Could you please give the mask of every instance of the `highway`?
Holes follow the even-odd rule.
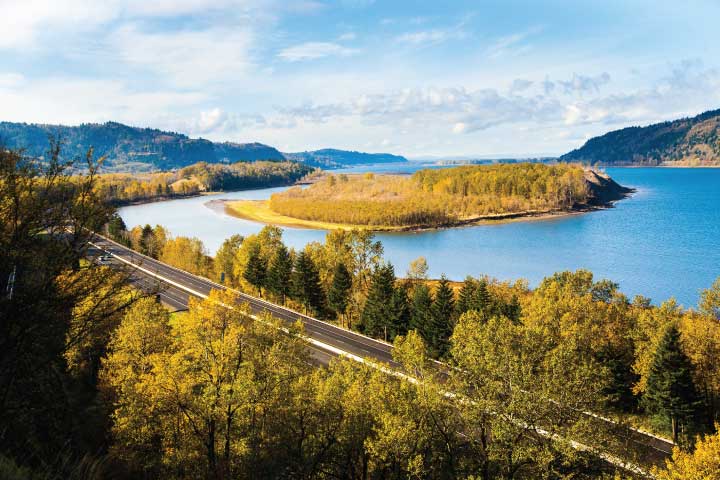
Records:
[[[368,361],[386,365],[392,372],[401,372],[402,368],[392,357],[392,345],[314,318],[258,298],[236,291],[242,303],[247,303],[252,313],[258,315],[266,312],[290,325],[300,320],[304,327],[304,334],[309,341],[310,350],[315,361],[321,364],[328,364],[332,358],[342,355],[364,362]],[[103,251],[111,254],[115,264],[123,264],[132,268],[131,281],[144,290],[158,292],[161,301],[175,310],[187,310],[190,296],[204,298],[214,289],[228,289],[225,286],[176,268],[134,251],[113,241],[97,235],[91,244],[98,249],[95,254]],[[673,443],[643,431],[634,429],[629,432],[627,440],[633,444],[642,446],[645,451],[645,457],[653,463],[660,463],[672,453]],[[599,416],[589,414],[601,421],[614,422]]]
[[[381,362],[392,368],[400,370],[400,366],[392,357],[392,345],[314,318],[249,295],[236,291],[242,303],[247,304],[253,314],[258,315],[267,312],[291,326],[299,320],[303,325],[304,335],[313,341],[311,345],[314,358],[324,364],[329,363],[330,359],[342,354],[347,354],[358,359],[370,359]],[[96,236],[92,243],[97,248],[112,255],[115,262],[120,262],[135,267],[131,279],[139,288],[158,292],[161,301],[175,310],[187,310],[189,296],[204,298],[214,289],[226,290],[225,286],[173,267],[141,254],[104,237]]]

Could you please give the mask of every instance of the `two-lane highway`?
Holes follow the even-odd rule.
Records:
[[[304,335],[314,341],[313,346],[325,350],[328,354],[327,359],[337,356],[341,352],[383,363],[393,368],[401,367],[393,359],[391,345],[277,305],[241,292],[237,292],[241,302],[248,305],[252,313],[259,315],[266,312],[289,325],[299,321],[303,324]],[[225,286],[173,267],[141,254],[104,237],[96,236],[92,242],[94,246],[110,254],[116,259],[133,267],[138,273],[154,279],[167,288],[160,291],[161,299],[176,309],[187,308],[189,296],[204,298],[213,290],[225,290]]]

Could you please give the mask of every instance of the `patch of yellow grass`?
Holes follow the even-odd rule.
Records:
[[[327,230],[340,229],[344,230],[361,229],[370,229],[374,231],[402,230],[402,227],[391,227],[345,224],[299,219],[279,214],[273,211],[269,207],[269,201],[265,200],[240,200],[225,203],[225,211],[229,214],[243,219],[280,226],[296,228],[319,229]]]

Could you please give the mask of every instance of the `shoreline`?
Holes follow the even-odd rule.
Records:
[[[388,233],[415,233],[456,228],[487,225],[498,225],[519,222],[543,221],[568,217],[614,208],[614,201],[601,205],[588,205],[568,210],[525,211],[481,216],[457,221],[452,223],[437,225],[399,226],[382,226],[339,224],[319,221],[307,220],[284,216],[271,211],[267,206],[267,200],[239,200],[217,199],[204,203],[209,208],[220,211],[230,216],[262,224],[293,228],[313,230],[348,230],[357,229]],[[238,212],[238,204],[247,208]],[[630,197],[634,191],[625,195],[622,199]]]

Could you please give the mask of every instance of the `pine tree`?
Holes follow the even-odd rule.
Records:
[[[521,306],[518,299],[517,295],[513,295],[509,303],[503,303],[501,309],[502,315],[516,323],[519,321],[521,314]]]
[[[475,291],[469,306],[469,310],[474,310],[487,316],[490,314],[493,308],[492,299],[488,290],[487,280],[483,278],[477,282]]]
[[[433,299],[429,289],[424,283],[416,285],[413,290],[410,323],[410,329],[415,330],[422,336],[426,343],[430,342],[428,331],[430,324],[430,320],[433,302]]]
[[[644,400],[648,410],[670,420],[673,441],[677,443],[681,430],[690,433],[696,423],[699,406],[699,397],[692,376],[692,365],[688,357],[682,350],[679,331],[675,325],[670,325],[666,331],[655,353],[648,377]]]
[[[336,266],[333,273],[333,280],[328,295],[328,302],[330,307],[340,316],[344,315],[347,309],[350,297],[350,293],[352,286],[352,278],[350,273],[344,263],[340,262]]]
[[[459,292],[458,299],[456,306],[456,316],[458,317],[475,307],[475,298],[478,287],[478,281],[468,275],[465,280]]]
[[[243,278],[259,290],[261,296],[262,294],[262,288],[266,286],[267,272],[267,266],[265,261],[260,254],[260,247],[256,243],[249,254],[247,264],[244,272],[243,273]]]
[[[393,266],[389,264],[377,266],[372,273],[370,286],[367,299],[361,315],[361,326],[363,333],[375,337],[381,336],[386,338],[388,327],[391,327],[390,322],[392,315],[392,303],[394,292],[395,275]]]
[[[268,290],[278,297],[284,302],[286,297],[290,295],[291,286],[292,260],[289,252],[286,246],[281,243],[278,247],[272,259],[268,268],[267,279],[267,286]]]
[[[391,315],[388,336],[390,342],[398,335],[406,335],[409,329],[410,323],[411,310],[407,284],[404,283],[395,287],[391,301]]]
[[[316,314],[321,315],[324,313],[325,301],[325,295],[321,285],[318,271],[313,261],[305,251],[301,251],[297,256],[291,276],[291,290],[293,297],[304,305],[306,309],[312,309]]]
[[[428,330],[428,339],[430,351],[438,357],[444,356],[448,349],[449,338],[452,334],[455,304],[454,293],[446,277],[443,275],[440,280],[435,295],[435,299],[431,310],[430,323]]]

